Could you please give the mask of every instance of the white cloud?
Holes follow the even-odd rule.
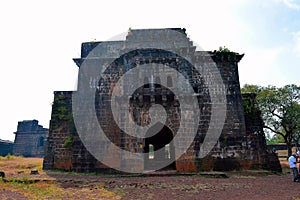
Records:
[[[300,8],[300,1],[298,0],[283,0],[284,4],[290,8],[293,9],[299,10]]]
[[[241,60],[239,69],[241,82],[265,85],[271,84],[275,85],[298,81],[298,66],[299,60],[295,52],[300,56],[300,31],[290,34],[291,30],[295,30],[297,23],[290,23],[298,18],[288,13],[284,16],[276,8],[285,4],[288,8],[300,10],[300,0],[269,0],[265,1],[257,0],[233,0],[223,1],[213,0],[209,1],[201,0],[192,3],[177,0],[169,1],[154,0],[146,6],[137,0],[127,1],[110,0],[104,3],[96,0],[88,0],[84,2],[76,2],[70,5],[68,1],[61,1],[55,0],[45,4],[35,0],[18,1],[18,7],[15,6],[15,1],[5,1],[0,7],[0,18],[5,19],[1,21],[0,53],[2,60],[0,79],[0,90],[5,93],[7,98],[2,100],[0,107],[0,120],[5,122],[0,127],[0,139],[11,139],[15,136],[11,133],[16,130],[17,121],[25,119],[38,119],[42,125],[47,126],[50,115],[51,104],[54,90],[73,90],[78,69],[72,61],[72,57],[80,57],[80,43],[95,40],[104,40],[125,31],[130,27],[134,29],[147,28],[185,27],[192,41],[197,43],[207,50],[213,50],[221,46],[225,46],[234,51],[245,53],[245,57]],[[286,18],[284,26],[288,41],[282,39],[278,33],[277,26],[282,18]],[[282,41],[283,47],[278,47],[278,41]],[[288,59],[289,65],[284,65]]]
[[[300,31],[296,31],[298,32],[294,32],[292,33],[293,37],[294,45],[295,45],[293,49],[293,50],[296,54],[296,55],[300,57]]]
[[[275,48],[253,49],[247,49],[245,56],[241,61],[239,65],[239,71],[240,81],[241,85],[248,84],[254,84],[266,86],[269,85],[275,85],[279,86],[284,85],[284,81],[282,76],[280,74],[282,69],[277,64],[285,49],[281,47]],[[274,77],[278,77],[275,80]]]

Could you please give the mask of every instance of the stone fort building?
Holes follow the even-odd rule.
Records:
[[[267,169],[277,171],[281,171],[277,156],[267,151],[262,121],[255,102],[255,95],[249,94],[241,96],[238,69],[238,64],[244,55],[228,51],[224,52],[220,51],[198,51],[186,34],[185,29],[144,29],[129,31],[125,41],[95,42],[83,43],[81,47],[81,58],[73,59],[81,71],[84,61],[96,58],[104,63],[109,56],[113,61],[100,78],[96,76],[89,81],[90,87],[95,87],[95,108],[98,121],[110,142],[121,149],[133,153],[147,153],[142,159],[142,163],[121,154],[113,164],[117,169],[123,166],[134,171],[142,171],[153,170],[163,162],[172,161],[162,169],[171,169],[180,172],[195,172],[203,170],[218,170]],[[43,165],[44,169],[61,169],[82,172],[112,172],[116,171],[98,160],[87,150],[79,136],[75,125],[72,113],[72,91],[55,91],[50,125]],[[124,113],[128,111],[128,106],[117,102],[122,102],[122,94],[138,79],[142,79],[138,75],[126,82],[124,87],[115,93],[114,105],[111,105],[113,90],[119,79],[131,69],[147,64],[155,65],[151,76],[142,78],[145,84],[137,88],[132,95],[128,97],[131,122],[142,126],[147,126],[150,122],[149,108],[154,104],[160,104],[167,112],[166,122],[158,133],[144,138],[138,138],[128,134],[118,126],[117,122],[125,122],[127,117]],[[192,87],[193,91],[192,96],[196,97],[200,112],[199,121],[196,125],[196,134],[186,151],[177,158],[176,149],[182,149],[182,144],[191,138],[180,131],[181,109],[182,104],[177,96],[172,92],[172,88],[182,87],[183,83],[176,80],[172,70],[163,72],[162,64],[180,72]],[[223,127],[209,125],[222,120],[220,115],[216,115],[216,120],[212,123],[213,103],[213,95],[224,92],[226,101]],[[213,147],[209,154],[202,158],[201,155],[205,139],[209,131],[221,133],[217,140],[212,143]],[[214,80],[218,73],[224,86],[211,89],[208,85],[210,80]],[[203,71],[199,73],[189,64],[195,62],[204,63]],[[116,106],[120,112],[119,118],[115,121],[111,112],[111,106]],[[95,50],[99,44],[106,46],[106,57]],[[210,71],[211,60],[216,64],[216,71]],[[167,73],[165,80],[161,80],[156,74]],[[184,92],[178,95],[183,98],[189,98],[189,94]],[[121,51],[120,56],[115,57],[111,56],[116,51]],[[194,119],[187,117],[187,124],[193,124]],[[172,30],[178,34],[165,33],[165,30]],[[182,129],[188,132],[191,128],[185,125]],[[133,131],[133,126],[129,124],[126,130]],[[110,145],[100,141],[99,145],[107,145],[108,150]],[[154,47],[162,45],[164,50]],[[178,136],[178,142],[171,141]],[[150,129],[156,129],[154,124]],[[88,110],[84,114],[90,114]],[[155,79],[155,84],[151,83]]]
[[[44,128],[43,127],[43,126],[39,124],[38,120],[25,120],[18,122],[17,132],[16,130],[15,135],[15,139],[13,147],[13,155],[28,157],[44,157],[45,153],[45,147],[46,139],[48,135],[48,129]]]
[[[12,142],[8,140],[1,140],[0,138],[0,156],[5,156],[9,154],[12,155],[13,146],[13,142]]]

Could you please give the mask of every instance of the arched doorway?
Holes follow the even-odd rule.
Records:
[[[173,139],[173,134],[171,130],[166,126],[163,126],[163,128],[156,134],[150,137],[146,137],[151,135],[152,131],[157,130],[157,126],[162,126],[161,124],[156,124],[147,131],[145,140],[144,153],[148,153],[149,154],[145,154],[144,161],[144,169],[147,170],[172,170],[176,169],[175,160],[174,161],[175,153],[174,146],[173,142],[171,142]],[[159,167],[163,165],[163,168]],[[166,168],[164,166],[167,164]]]

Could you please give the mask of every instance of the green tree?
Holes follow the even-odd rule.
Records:
[[[293,143],[299,144],[300,140],[300,87],[295,85],[287,85],[281,88],[278,88],[274,86],[263,87],[255,85],[246,85],[241,89],[242,93],[256,93],[259,107],[262,112],[262,116],[264,120],[264,128],[278,135],[277,139],[282,137],[287,146],[289,156],[292,152],[292,147]]]
[[[285,142],[282,136],[277,134],[271,135],[270,132],[266,132],[266,137],[267,143],[268,145],[273,144],[285,143]]]
[[[245,84],[241,89],[241,93],[254,93],[258,95],[260,92],[262,88],[261,86],[255,85]]]
[[[218,52],[231,52],[228,48],[224,46],[222,47],[220,46],[218,50]]]

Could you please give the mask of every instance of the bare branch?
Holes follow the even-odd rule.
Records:
[[[277,131],[274,129],[270,127],[264,125],[263,129],[264,128],[269,129],[271,131],[284,137],[284,134],[279,131]]]

